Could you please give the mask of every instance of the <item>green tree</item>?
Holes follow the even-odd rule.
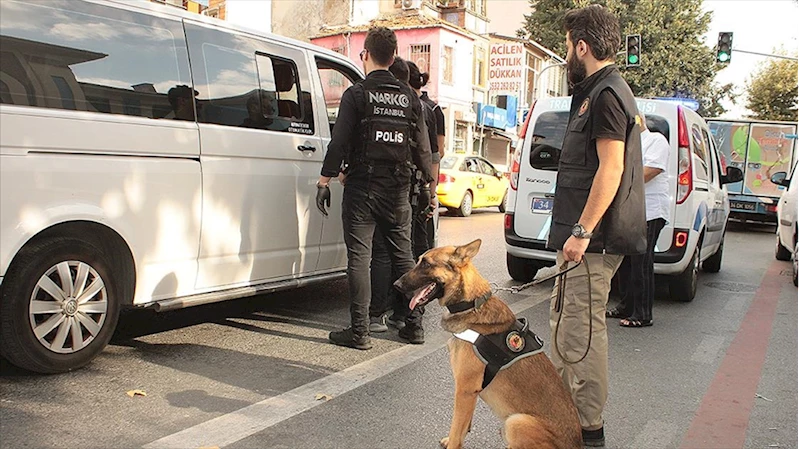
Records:
[[[620,55],[617,61],[634,94],[640,97],[685,97],[697,99],[700,104],[699,113],[704,116],[717,116],[723,114],[725,110],[719,102],[725,98],[735,101],[736,93],[733,85],[720,86],[714,83],[715,74],[725,66],[716,62],[713,50],[703,43],[703,37],[708,29],[712,14],[701,9],[702,0],[673,0],[666,2],[659,0],[529,0],[532,12],[525,15],[525,26],[520,32],[565,57],[565,36],[562,26],[562,19],[568,10],[596,3],[604,5],[619,17],[622,35],[641,34],[641,66],[627,69],[624,64],[624,55]]]
[[[798,66],[797,61],[780,59],[770,61],[756,73],[752,77],[746,88],[747,98],[746,106],[752,113],[749,118],[764,120],[772,120],[797,121],[797,105],[799,98],[797,91],[798,78],[797,73]]]

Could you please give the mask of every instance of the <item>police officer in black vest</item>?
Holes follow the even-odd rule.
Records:
[[[348,255],[348,277],[351,301],[351,327],[329,334],[331,343],[365,350],[372,347],[369,332],[369,309],[371,293],[370,266],[374,231],[377,226],[386,239],[391,258],[401,276],[415,266],[411,250],[411,222],[412,214],[409,196],[413,165],[421,172],[421,201],[429,202],[429,183],[432,179],[429,141],[419,99],[409,87],[399,82],[387,69],[392,64],[397,46],[395,32],[383,27],[369,29],[360,56],[367,76],[365,80],[347,89],[342,96],[339,112],[317,186],[317,206],[325,216],[330,202],[329,180],[339,175],[343,162],[348,162],[342,208],[344,234]],[[421,316],[411,316],[406,321],[406,326],[421,326]]]
[[[604,446],[604,425],[602,414],[607,399],[608,383],[608,345],[605,316],[611,280],[625,255],[642,254],[646,249],[646,228],[643,171],[640,136],[642,123],[632,92],[613,63],[621,40],[619,20],[604,7],[593,5],[568,12],[564,20],[567,48],[567,76],[572,89],[570,117],[560,156],[548,247],[557,250],[557,263],[584,261],[580,267],[568,273],[561,296],[559,280],[553,291],[550,318],[553,346],[552,361],[575,400],[583,430],[584,443],[588,446]]]

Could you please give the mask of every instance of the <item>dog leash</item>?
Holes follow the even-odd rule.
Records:
[[[558,314],[558,318],[555,329],[555,334],[553,340],[553,345],[559,357],[567,364],[575,364],[580,362],[586,358],[590,350],[592,341],[593,327],[593,319],[591,285],[591,272],[587,261],[584,256],[582,260],[573,267],[564,271],[563,268],[555,277],[559,277],[558,281],[558,288],[555,309]],[[585,264],[587,275],[589,310],[589,329],[587,346],[584,353],[579,359],[574,361],[570,360],[561,353],[558,343],[559,328],[561,321],[564,305],[566,281],[567,280],[566,273],[580,265],[581,263]],[[568,266],[568,262],[564,261],[562,268]]]

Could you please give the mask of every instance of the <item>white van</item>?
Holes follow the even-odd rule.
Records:
[[[707,125],[701,117],[691,110],[672,102],[642,99],[637,99],[639,110],[645,115],[649,129],[663,134],[670,142],[671,148],[667,173],[672,201],[671,222],[666,224],[659,236],[655,251],[655,273],[672,276],[669,283],[671,297],[676,300],[690,301],[695,297],[698,271],[701,264],[704,271],[716,272],[720,271],[729,205],[725,183],[741,181],[742,175],[739,169],[731,167],[724,169]],[[551,221],[551,211],[555,193],[556,167],[550,170],[536,169],[531,164],[531,149],[538,145],[547,145],[554,148],[555,158],[562,145],[568,120],[571,101],[570,96],[540,100],[535,103],[527,118],[513,159],[508,204],[504,223],[508,271],[513,279],[525,282],[531,280],[539,268],[554,264],[556,253],[546,247]]]
[[[150,2],[53,0],[39,2],[4,0],[0,3],[0,256],[0,352],[12,363],[37,372],[62,372],[85,365],[104,348],[114,331],[122,306],[150,307],[162,311],[285,289],[345,276],[346,254],[340,217],[340,202],[333,201],[328,220],[315,210],[316,184],[343,90],[364,77],[358,67],[341,55],[306,43],[242,29],[221,21]],[[333,198],[342,198],[342,187],[333,181]]]

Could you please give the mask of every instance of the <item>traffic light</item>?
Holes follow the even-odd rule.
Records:
[[[720,32],[719,34],[717,48],[717,62],[722,63],[729,63],[731,59],[733,32]]]
[[[626,35],[626,67],[636,66],[640,66],[641,37],[639,33],[634,35]]]

